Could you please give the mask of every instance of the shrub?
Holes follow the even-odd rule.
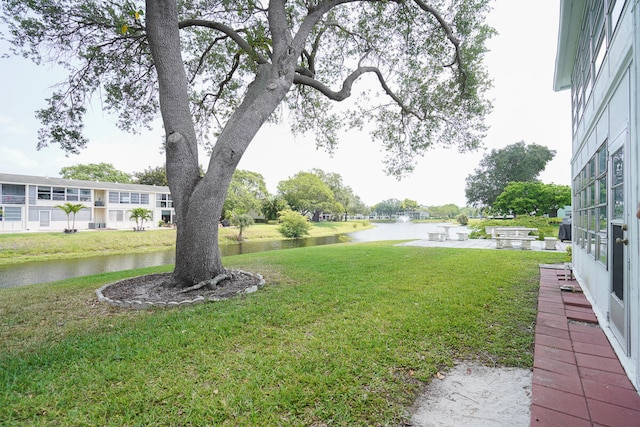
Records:
[[[284,237],[293,238],[298,238],[308,234],[308,232],[311,227],[306,217],[297,212],[286,210],[279,213],[279,217],[281,224],[278,230]]]
[[[464,226],[465,226],[468,224],[469,220],[468,216],[464,214],[461,214],[457,216],[456,221],[460,224]]]

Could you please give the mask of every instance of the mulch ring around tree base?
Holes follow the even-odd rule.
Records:
[[[171,307],[192,305],[212,301],[224,300],[238,295],[252,293],[264,286],[265,281],[261,275],[238,270],[228,270],[230,278],[220,281],[211,289],[205,287],[185,292],[179,288],[170,288],[162,285],[170,278],[171,273],[154,274],[135,277],[105,285],[96,291],[99,301],[118,307],[140,309],[155,307]]]

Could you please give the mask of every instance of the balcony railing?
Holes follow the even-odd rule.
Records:
[[[26,196],[14,195],[3,195],[1,199],[2,204],[13,204],[24,205],[26,202]]]

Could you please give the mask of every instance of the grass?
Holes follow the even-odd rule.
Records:
[[[384,426],[401,424],[423,383],[458,359],[477,359],[489,364],[526,367],[532,366],[533,324],[535,320],[539,263],[562,262],[562,254],[539,252],[468,250],[392,246],[391,242],[332,245],[226,257],[227,266],[263,273],[268,283],[262,291],[242,298],[179,309],[130,311],[97,304],[94,291],[103,284],[138,274],[169,270],[171,266],[98,275],[55,283],[0,290],[0,419],[3,425],[205,425],[262,426],[293,425]]]
[[[61,232],[41,233],[28,233],[6,234],[0,233],[0,265],[14,264],[21,262],[69,258],[77,258],[108,254],[116,254],[154,251],[175,248],[176,231],[172,229],[155,229],[142,232],[135,232],[131,230],[101,230],[81,232],[73,234],[65,234]],[[371,226],[367,221],[352,221],[348,222],[332,222],[314,223],[310,233],[310,237],[316,237],[353,232],[365,229]],[[244,230],[244,236],[247,240],[253,241],[283,239],[282,235],[278,232],[276,224],[256,224]],[[223,245],[237,243],[238,227],[226,227],[219,230],[219,243]]]

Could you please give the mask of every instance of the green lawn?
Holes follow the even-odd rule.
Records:
[[[491,365],[532,367],[533,334],[538,286],[538,263],[563,262],[563,253],[400,247],[385,243],[331,245],[245,255],[224,258],[227,266],[262,273],[268,282],[261,292],[237,299],[184,308],[131,311],[97,304],[94,290],[102,285],[131,275],[170,270],[170,266],[92,276],[55,283],[0,290],[0,418],[2,425],[114,425],[352,426],[399,425],[423,384],[458,359],[476,359]]]

